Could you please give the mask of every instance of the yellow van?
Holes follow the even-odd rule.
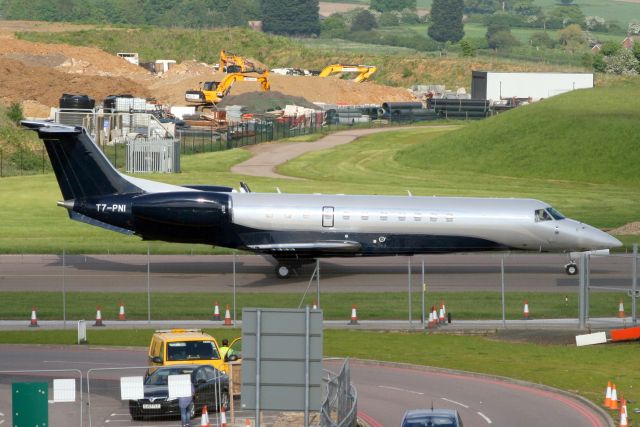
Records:
[[[226,371],[226,364],[221,358],[218,344],[214,337],[202,332],[200,329],[171,329],[169,330],[157,330],[153,335],[149,346],[148,357],[150,366],[160,366],[192,364],[208,364],[222,371]]]

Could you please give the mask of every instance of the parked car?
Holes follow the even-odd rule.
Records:
[[[181,417],[177,398],[169,400],[168,377],[172,375],[180,375],[189,374],[195,391],[194,402],[192,406],[192,417],[202,412],[202,408],[206,405],[209,411],[213,412],[219,410],[221,406],[229,407],[229,383],[228,376],[223,372],[209,365],[173,365],[150,369],[144,379],[144,399],[129,400],[129,411],[132,419],[137,421],[147,418]]]
[[[405,412],[402,420],[401,427],[463,427],[462,419],[456,410],[448,409],[413,409]]]

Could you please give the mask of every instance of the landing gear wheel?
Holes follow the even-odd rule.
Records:
[[[565,268],[566,274],[571,275],[576,275],[578,272],[578,268],[576,264],[574,263],[570,263],[565,266]]]
[[[276,274],[279,279],[286,279],[290,277],[291,275],[292,268],[290,266],[282,264],[279,264],[276,268]]]

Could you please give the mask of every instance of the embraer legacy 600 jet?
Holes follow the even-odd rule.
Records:
[[[276,274],[283,279],[299,266],[321,257],[381,256],[486,251],[502,251],[571,252],[601,250],[620,246],[621,242],[606,233],[588,225],[565,217],[546,203],[534,199],[348,195],[294,194],[238,192],[229,187],[197,185],[176,186],[123,175],[115,169],[83,128],[43,122],[24,121],[23,125],[35,130],[44,142],[64,199],[57,204],[67,209],[72,219],[128,234],[135,234],[147,240],[215,245],[271,255],[277,260]],[[565,267],[569,275],[578,272],[572,259]]]

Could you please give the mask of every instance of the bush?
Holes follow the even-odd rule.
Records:
[[[401,20],[403,24],[410,25],[417,25],[422,23],[422,21],[419,15],[412,11],[406,10],[402,12],[401,16]]]
[[[398,26],[399,24],[399,20],[397,15],[393,12],[383,12],[380,16],[378,20],[378,22],[379,26],[384,27]]]
[[[476,55],[476,49],[471,42],[467,39],[464,39],[460,41],[461,54],[465,57],[472,57]]]
[[[347,25],[342,15],[338,14],[332,14],[321,22],[321,36],[325,38],[344,38],[348,32]]]
[[[23,118],[23,111],[20,103],[16,102],[12,102],[14,103],[11,103],[7,111],[7,117],[14,123],[18,125]]]
[[[547,32],[536,32],[530,37],[530,42],[533,47],[537,47],[552,48],[555,46],[555,41],[551,38]]]
[[[488,46],[494,49],[498,49],[507,50],[520,44],[516,38],[512,35],[510,31],[499,31],[491,35],[488,39]]]

